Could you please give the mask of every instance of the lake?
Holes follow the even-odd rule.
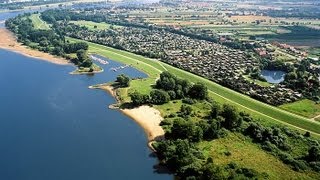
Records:
[[[283,71],[266,70],[265,70],[263,70],[262,69],[261,74],[267,81],[267,82],[275,84],[282,83],[280,82],[284,81],[284,77],[286,73]]]
[[[74,67],[57,65],[27,57],[8,51],[0,49],[0,82],[1,86],[0,101],[0,179],[7,180],[101,180],[124,179],[145,179],[162,180],[173,179],[172,175],[156,173],[154,167],[158,162],[156,158],[150,156],[151,152],[147,146],[147,139],[143,130],[135,122],[118,111],[107,109],[108,105],[115,102],[114,98],[104,91],[88,89],[88,86],[115,80],[116,76],[123,73],[133,77],[146,77],[146,75],[132,68],[127,68],[114,72],[109,68],[122,66],[118,62],[108,61],[109,65],[101,65],[106,71],[95,75],[69,75],[70,71],[74,70]]]

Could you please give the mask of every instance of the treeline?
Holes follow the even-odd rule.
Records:
[[[276,10],[270,9],[263,12],[262,13],[267,16],[276,17],[294,18],[307,18],[309,19],[320,18],[320,15],[319,8],[316,8],[316,6],[313,8],[296,8],[288,10],[287,9],[283,10]],[[319,7],[319,4],[318,5]]]
[[[281,28],[286,29],[291,32],[289,33],[280,34],[270,35],[258,35],[260,36],[269,39],[284,39],[288,40],[293,39],[310,39],[315,38],[320,36],[320,30],[312,28],[305,26],[300,25],[297,25],[293,26],[280,26]]]
[[[67,42],[64,37],[64,36],[58,33],[51,29],[47,30],[41,29],[35,29],[31,20],[29,17],[32,14],[28,13],[23,15],[18,15],[17,17],[9,19],[5,22],[6,27],[11,31],[18,37],[18,41],[29,47],[54,55],[63,57],[70,60],[80,67],[92,67],[92,60],[88,57],[87,52],[88,48],[88,44],[83,42],[73,43]],[[77,57],[70,56],[70,54],[76,54]]]

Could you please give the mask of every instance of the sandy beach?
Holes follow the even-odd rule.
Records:
[[[158,110],[149,106],[144,105],[146,106],[141,106],[136,108],[130,109],[118,109],[126,115],[131,118],[139,124],[144,130],[147,136],[149,143],[148,143],[150,148],[152,149],[151,142],[159,138],[163,138],[164,134],[165,134],[164,131],[160,125],[160,123],[163,119],[163,118]],[[109,93],[118,100],[115,90],[112,86],[108,85],[101,85],[95,88],[97,89],[101,89],[106,91]],[[88,88],[92,88],[94,87],[90,87]]]
[[[161,116],[159,111],[149,106],[142,106],[132,109],[121,109],[122,112],[136,121],[145,131],[148,137],[148,141],[153,141],[157,138],[163,138],[164,132],[164,131],[160,125],[160,123],[163,119]]]
[[[40,60],[44,60],[52,63],[62,65],[66,65],[71,64],[69,61],[62,58],[59,58],[49,54],[35,50],[34,50],[22,45],[23,44],[18,43],[14,35],[8,30],[4,28],[0,28],[0,48],[6,49],[12,51],[19,53],[23,55],[36,58]]]

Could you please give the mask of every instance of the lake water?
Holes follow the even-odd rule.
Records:
[[[0,83],[1,87],[0,100],[0,179],[5,180],[87,180],[142,179],[165,180],[174,178],[170,175],[156,173],[154,167],[157,163],[157,159],[150,156],[151,151],[147,148],[147,139],[142,129],[135,122],[118,111],[107,109],[108,105],[115,102],[114,98],[102,90],[90,90],[87,86],[114,80],[118,74],[124,73],[133,77],[145,77],[146,75],[132,68],[127,68],[113,73],[109,68],[121,66],[121,64],[110,61],[108,65],[103,65],[105,72],[93,76],[85,75],[68,75],[75,67],[57,65],[23,56],[12,52],[0,49]]]
[[[283,81],[284,81],[284,77],[286,73],[283,71],[279,71],[267,70],[263,70],[262,69],[261,74],[267,81],[268,82],[270,83],[277,84]]]

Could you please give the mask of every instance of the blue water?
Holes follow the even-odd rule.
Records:
[[[267,82],[275,84],[282,83],[280,82],[284,81],[284,77],[286,73],[283,71],[266,70],[265,70],[263,70],[262,69],[261,74],[267,81]]]
[[[115,79],[118,74],[124,73],[133,77],[145,77],[146,75],[132,68],[128,68],[115,72],[108,70],[112,67],[117,67],[122,65],[110,60],[108,65],[103,65],[105,72],[93,76],[83,75],[68,75],[75,67],[57,65],[23,56],[18,54],[0,49],[0,83],[1,87],[0,104],[0,180],[87,180],[142,179],[164,180],[172,179],[172,175],[156,173],[154,167],[158,162],[156,158],[150,156],[150,151],[147,146],[147,139],[143,131],[134,121],[115,110],[107,109],[108,105],[115,102],[113,98],[104,91],[87,89],[89,85],[111,81]]]

